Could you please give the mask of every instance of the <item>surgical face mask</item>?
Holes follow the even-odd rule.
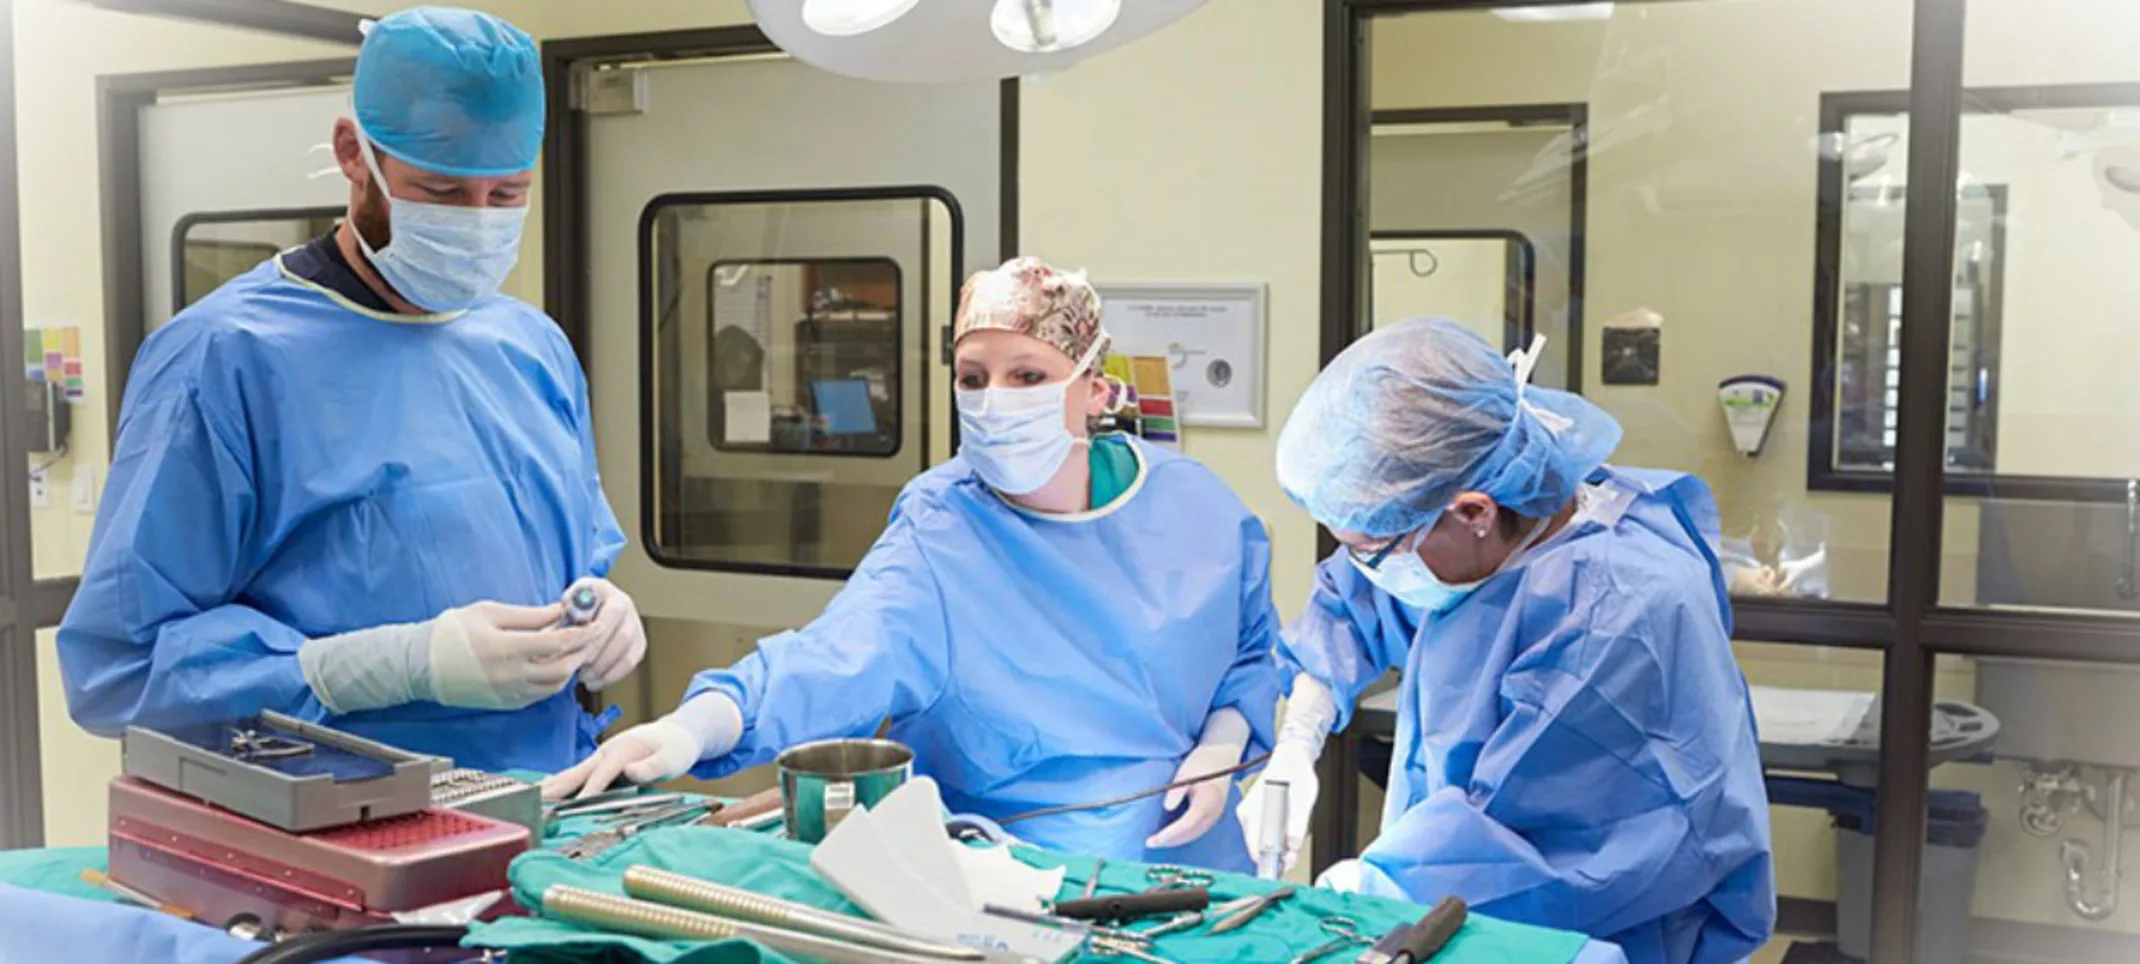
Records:
[[[374,249],[360,231],[353,231],[372,266],[402,298],[427,311],[441,313],[463,310],[496,293],[516,263],[527,211],[526,207],[466,207],[418,202],[392,197],[372,142],[360,132],[364,154],[376,187],[388,209],[391,238],[383,249]]]
[[[1391,553],[1378,564],[1372,565],[1351,553],[1346,553],[1354,566],[1378,588],[1403,603],[1430,615],[1439,615],[1453,608],[1486,581],[1512,567],[1528,550],[1546,527],[1549,520],[1539,520],[1493,571],[1479,580],[1457,584],[1447,583],[1434,574],[1419,553],[1416,544]]]
[[[1078,363],[1071,377],[1061,382],[1021,388],[960,389],[957,394],[961,435],[960,452],[986,483],[998,491],[1010,495],[1026,495],[1046,485],[1082,440],[1072,435],[1066,427],[1069,390],[1107,342],[1103,333]]]

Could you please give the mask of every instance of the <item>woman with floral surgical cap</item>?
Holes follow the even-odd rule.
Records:
[[[1269,543],[1263,526],[1212,473],[1196,462],[1122,435],[1093,436],[1087,424],[1109,397],[1099,368],[1107,347],[1099,298],[1085,278],[1024,257],[969,280],[955,319],[955,373],[962,446],[957,457],[910,482],[895,504],[888,527],[828,609],[807,627],[770,638],[737,666],[699,674],[678,711],[611,739],[594,758],[548,782],[550,796],[599,793],[620,776],[641,784],[692,773],[709,779],[768,762],[788,746],[825,738],[867,736],[889,718],[891,737],[915,748],[918,771],[936,779],[951,810],[992,817],[1115,797],[1230,768],[1270,746],[1278,683],[1273,656],[1277,620],[1268,589]],[[1032,819],[1014,826],[1019,837],[1059,851],[1245,871],[1251,862],[1233,816],[1234,779],[1220,778],[1114,807]]]

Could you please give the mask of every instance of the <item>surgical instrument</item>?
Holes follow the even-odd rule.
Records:
[[[1215,881],[1215,877],[1207,871],[1167,864],[1152,866],[1147,872],[1147,881],[1155,885],[1145,893],[1169,890],[1208,889]]]
[[[1288,843],[1290,784],[1285,781],[1272,780],[1267,778],[1259,790],[1264,796],[1260,827],[1256,828],[1259,842],[1256,856],[1256,876],[1263,879],[1277,879],[1282,875]]]
[[[981,911],[986,915],[1043,926],[1086,937],[1098,937],[1113,941],[1141,944],[1150,943],[1144,935],[1083,921],[992,904],[984,904]]]
[[[101,871],[91,868],[80,872],[77,877],[84,882],[107,891],[129,902],[185,920],[193,920],[196,915],[190,910],[160,901],[154,897],[111,878]]]
[[[1214,924],[1210,933],[1216,935],[1230,932],[1246,925],[1274,905],[1293,896],[1296,890],[1291,884],[1270,892],[1231,903],[1221,909],[1230,911]]]
[[[634,810],[661,805],[675,803],[684,799],[685,795],[681,793],[659,793],[661,794],[640,795],[583,804],[565,804],[552,807],[550,813],[552,819],[567,819],[617,811]]]
[[[1416,923],[1394,929],[1354,960],[1356,964],[1422,964],[1434,957],[1461,928],[1468,917],[1468,908],[1464,901],[1454,896],[1444,898]]]
[[[600,596],[592,586],[581,586],[565,595],[563,601],[566,622],[570,625],[580,625],[593,621],[600,606]]]
[[[1231,915],[1261,899],[1257,896],[1249,896],[1211,907],[1204,910],[1181,913],[1156,927],[1135,933],[1149,940],[1188,930],[1200,925],[1208,918],[1221,915]]]
[[[833,964],[920,964],[944,959],[886,950],[755,923],[744,922],[559,884],[547,888],[541,901],[543,915],[565,922],[664,941],[745,939],[791,955]],[[1003,960],[1000,956],[984,954],[983,960]]]
[[[1290,960],[1287,964],[1308,964],[1348,946],[1373,946],[1375,939],[1361,934],[1357,929],[1358,922],[1349,917],[1337,916],[1323,919],[1319,925],[1324,932],[1334,935],[1333,939],[1301,953]]]
[[[1173,790],[1235,775],[1263,765],[1270,760],[1271,754],[1265,753],[1237,765],[1197,776],[1174,781],[1168,784],[1110,799],[1042,808],[1017,814],[996,820],[999,827],[1047,816],[1106,809],[1164,794]]]
[[[1114,895],[1057,902],[1051,909],[1055,915],[1072,919],[1125,921],[1154,916],[1204,910],[1210,905],[1208,889],[1167,889],[1138,894]]]
[[[1137,947],[1102,938],[1088,942],[1094,953],[1099,956],[1126,956],[1152,964],[1176,964],[1178,963]]]
[[[985,957],[979,950],[927,940],[889,926],[647,866],[637,866],[627,869],[622,882],[627,896],[731,919],[772,926],[909,953],[954,960],[978,961]]]
[[[581,836],[562,847],[558,852],[570,860],[584,860],[604,853],[643,831],[678,823],[680,818],[700,815],[700,811],[719,807],[718,802],[704,801],[698,804],[682,805]]]
[[[701,800],[674,803],[617,812],[598,818],[597,822],[604,826],[618,826],[634,823],[660,823],[668,819],[688,814],[696,816],[702,811],[721,806],[717,801]]]
[[[1095,856],[1091,875],[1081,894],[1082,899],[1090,899],[1096,896],[1101,877],[1101,873],[1104,867],[1104,859]]]

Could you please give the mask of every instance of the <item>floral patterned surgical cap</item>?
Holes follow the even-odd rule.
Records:
[[[1031,256],[1015,258],[996,269],[976,273],[964,284],[955,318],[954,341],[976,330],[1003,330],[1028,335],[1053,346],[1074,361],[1081,359],[1101,336],[1101,300],[1083,272],[1062,272]],[[1091,363],[1091,370],[1098,370],[1106,355],[1103,347]]]

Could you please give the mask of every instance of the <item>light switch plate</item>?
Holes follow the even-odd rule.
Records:
[[[72,505],[77,512],[83,514],[93,514],[95,510],[96,491],[93,467],[77,465],[72,482]]]
[[[32,507],[36,509],[45,509],[50,507],[49,479],[49,468],[40,468],[32,471],[30,475],[30,492]]]

